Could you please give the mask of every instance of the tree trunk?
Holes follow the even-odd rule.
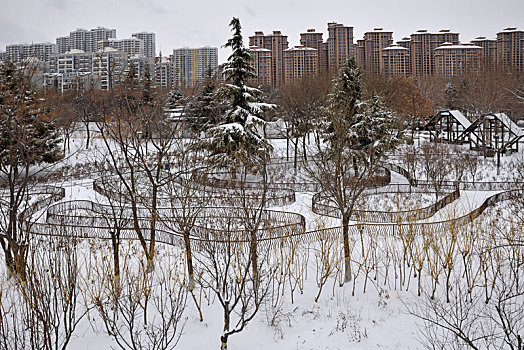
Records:
[[[86,130],[86,137],[87,135],[86,144],[86,149],[89,149],[90,137],[90,135],[89,122],[87,122],[89,121],[85,122]]]
[[[223,333],[221,337],[221,350],[227,350],[227,344],[229,333],[228,335],[230,324],[230,316],[229,301],[225,300],[223,305],[224,311],[224,324]]]
[[[255,290],[258,286],[259,279],[258,262],[257,245],[257,241],[256,230],[251,231],[251,242],[250,246],[251,254],[251,262],[252,266],[253,280],[255,284]]]
[[[114,281],[116,289],[119,295],[120,293],[120,274],[119,257],[119,253],[120,233],[119,228],[116,228],[114,232],[111,233],[111,238],[113,249],[114,277]]]
[[[189,290],[191,291],[194,289],[195,285],[194,277],[194,273],[192,261],[192,254],[190,242],[190,237],[189,232],[184,232],[184,240],[186,252],[187,266],[188,270],[189,282]]]
[[[227,350],[227,344],[228,336],[226,335],[222,335],[221,338],[221,348],[219,349],[223,350]]]
[[[296,175],[298,163],[298,146],[299,140],[300,139],[296,138],[294,146],[294,171],[295,175]]]
[[[306,138],[306,134],[304,134],[302,139],[303,147],[303,153],[304,161],[307,161],[307,155]]]
[[[345,264],[344,277],[344,282],[348,282],[351,281],[351,264],[350,259],[349,236],[349,213],[343,213],[342,216],[343,241],[344,249],[344,260]]]

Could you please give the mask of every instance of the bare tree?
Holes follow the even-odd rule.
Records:
[[[129,89],[125,87],[121,90],[115,89],[112,98],[99,107],[99,113],[104,119],[97,123],[105,150],[104,157],[110,162],[130,206],[134,230],[145,253],[146,259],[152,263],[155,251],[156,233],[158,221],[158,211],[160,190],[169,180],[163,173],[174,141],[180,135],[177,125],[167,122],[164,113],[164,101],[159,97],[145,102],[140,95],[140,91],[133,89]],[[143,207],[150,211],[150,224],[146,227],[142,227],[139,207]]]
[[[151,270],[140,256],[136,257],[132,247],[122,252],[122,259],[120,286],[116,286],[104,262],[103,256],[90,256],[90,263],[95,265],[87,279],[97,282],[89,285],[87,292],[102,321],[105,330],[113,339],[119,348],[137,350],[141,349],[158,350],[174,349],[178,343],[183,329],[183,320],[182,316],[186,305],[186,289],[182,278],[183,274],[178,268],[171,251],[167,251],[156,258],[162,259],[162,264],[155,264]]]
[[[257,274],[253,275],[253,257],[250,240],[242,240],[242,237],[249,237],[249,233],[241,229],[239,219],[232,216],[224,216],[220,218],[216,218],[200,244],[200,253],[194,256],[199,263],[198,267],[201,271],[199,282],[202,288],[210,290],[216,297],[223,310],[223,331],[220,338],[222,350],[227,349],[229,336],[242,332],[247,325],[257,314],[271,289],[270,286],[276,269],[271,265],[270,250],[266,245],[257,245]]]
[[[450,174],[450,167],[448,163],[449,159],[447,158],[447,154],[445,146],[439,143],[435,143],[431,144],[425,144],[421,147],[423,166],[426,177],[433,187],[435,191],[436,201],[441,193],[444,182]]]
[[[3,296],[0,319],[0,349],[28,349],[63,350],[67,348],[77,326],[87,313],[87,309],[82,306],[81,292],[84,288],[83,281],[80,276],[81,266],[78,259],[76,242],[50,238],[32,242],[29,254],[26,280],[22,283],[16,282],[8,287],[10,291]]]

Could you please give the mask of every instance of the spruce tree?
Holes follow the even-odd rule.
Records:
[[[251,57],[248,51],[244,46],[241,31],[240,20],[234,17],[230,23],[233,35],[224,46],[232,49],[232,53],[225,64],[223,71],[226,82],[217,93],[217,97],[224,106],[225,112],[219,116],[217,124],[208,128],[206,138],[198,142],[198,147],[209,152],[209,161],[216,166],[230,168],[234,173],[237,169],[248,168],[261,162],[271,149],[271,145],[267,141],[260,133],[258,126],[262,126],[265,122],[262,116],[265,110],[273,108],[271,104],[261,103],[262,92],[258,89],[246,86],[247,79],[255,76],[250,61]]]
[[[361,73],[354,60],[350,58],[346,64],[341,68],[337,77],[333,81],[333,87],[328,106],[325,110],[326,115],[324,144],[317,144],[317,153],[308,169],[311,176],[318,181],[322,188],[324,193],[336,206],[342,219],[343,243],[345,263],[345,274],[344,281],[350,281],[351,275],[349,237],[349,225],[357,200],[366,188],[371,185],[385,152],[395,147],[399,141],[397,125],[397,118],[382,105],[379,98],[375,97],[367,101],[362,101]]]

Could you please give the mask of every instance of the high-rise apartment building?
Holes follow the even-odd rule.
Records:
[[[154,58],[156,54],[156,37],[155,33],[149,32],[140,32],[138,33],[134,33],[133,32],[132,37],[139,39],[143,41],[144,49],[144,54],[145,56],[150,58]]]
[[[124,52],[109,47],[101,51],[94,53],[92,62],[93,70],[93,75],[95,78],[100,89],[105,90],[110,90],[117,83],[125,79],[126,74],[128,67],[128,60],[129,56]]]
[[[3,62],[7,60],[7,53],[3,51],[0,51],[0,62]]]
[[[398,76],[402,77],[406,77],[410,75],[410,57],[408,49],[397,44],[394,44],[390,46],[382,49],[382,62],[383,68],[382,72],[385,76],[390,77]]]
[[[69,36],[66,36],[62,37],[57,37],[56,39],[57,49],[59,54],[62,54],[67,52],[70,51],[71,47],[70,46],[70,38]]]
[[[254,70],[255,77],[249,79],[248,84],[256,87],[261,86],[272,86],[272,54],[270,50],[254,46],[249,48],[249,52],[251,57],[250,63]]]
[[[81,50],[87,52],[93,52],[97,51],[99,41],[107,40],[112,38],[116,38],[116,29],[111,29],[103,27],[99,27],[88,30],[80,28],[70,33],[68,37],[58,37],[56,41],[59,53],[64,53],[72,49]]]
[[[364,35],[364,45],[365,47],[364,52],[365,60],[364,58],[365,65],[365,69],[370,72],[377,74],[381,73],[383,71],[382,52],[383,49],[393,44],[393,32],[389,31],[385,31],[381,28],[376,28],[370,32],[366,32]]]
[[[193,87],[202,83],[206,78],[206,70],[210,69],[216,71],[218,64],[218,48],[212,47],[204,47],[200,48],[186,48],[174,49],[172,57],[174,82],[175,86],[182,87]]]
[[[411,47],[411,39],[409,37],[405,37],[400,40],[397,41],[397,44],[402,47],[407,48],[409,50]]]
[[[92,71],[92,64],[93,54],[78,50],[70,50],[66,53],[51,55],[50,62],[49,73],[44,74],[44,87],[55,87],[61,91],[78,88],[85,85],[90,80]]]
[[[468,73],[477,74],[480,70],[481,54],[482,48],[479,46],[475,46],[470,44],[456,45],[449,43],[445,43],[434,50],[434,64],[435,74],[444,77],[448,78],[456,76],[462,76]]]
[[[103,27],[97,27],[90,30],[86,37],[86,52],[92,52],[97,51],[99,45],[97,45],[99,41],[107,40],[111,38],[116,38],[116,29],[111,29]]]
[[[349,27],[342,24],[332,22],[328,24],[328,38],[327,42],[328,46],[328,66],[330,71],[338,70],[343,65],[344,65],[350,56],[355,57],[355,50],[353,42],[353,27]]]
[[[318,60],[319,72],[328,70],[328,51],[326,46],[323,41],[323,33],[319,33],[314,30],[316,29],[307,29],[307,33],[300,33],[300,45],[302,46],[316,49],[318,54]]]
[[[154,58],[151,58],[143,56],[130,56],[129,59],[129,69],[134,68],[134,78],[138,80],[138,81],[142,81],[146,76],[147,73],[152,80],[155,70]],[[129,76],[129,71],[128,74]]]
[[[497,67],[497,41],[493,39],[488,39],[485,37],[478,37],[473,40],[471,40],[471,44],[478,46],[482,48],[481,55],[481,69],[490,70],[495,70]]]
[[[122,39],[116,39],[113,38],[105,40],[99,41],[97,47],[97,51],[103,51],[106,47],[110,47],[115,49],[126,53],[131,56],[144,56],[144,45],[142,40],[136,38]]]
[[[87,41],[89,40],[88,35],[89,31],[85,29],[79,28],[74,31],[70,32],[69,39],[69,49],[80,50],[86,52],[92,52],[91,43],[88,46]],[[87,49],[90,48],[90,50]]]
[[[271,34],[267,35],[260,31],[259,31],[254,33],[255,35],[249,37],[249,45],[250,47],[254,46],[270,50],[272,54],[272,76],[271,78],[273,87],[280,87],[285,82],[284,59],[284,52],[288,47],[288,37],[279,31],[275,31]]]
[[[505,29],[497,34],[497,66],[502,69],[506,70],[523,71],[524,69],[524,31],[518,30],[514,27],[510,27]]]
[[[314,48],[298,46],[284,50],[285,74],[285,82],[288,83],[307,76],[314,76],[318,74],[318,50]]]
[[[366,59],[365,55],[365,40],[363,39],[358,39],[356,43],[355,51],[356,53],[355,60],[358,66],[362,68],[364,68],[366,64],[365,59]]]
[[[29,58],[36,58],[43,62],[47,62],[52,54],[57,54],[57,46],[58,45],[46,42],[44,43],[20,44],[14,44],[6,46],[6,58],[14,62],[20,62]]]
[[[419,30],[411,35],[411,47],[410,52],[412,64],[412,74],[416,76],[426,76],[435,74],[434,63],[434,50],[438,47],[447,42],[448,42],[454,45],[459,45],[459,34],[451,32],[448,30],[441,30],[438,32],[429,32],[426,30]]]
[[[155,83],[157,87],[165,88],[169,88],[173,86],[173,64],[168,57],[158,57],[155,63],[154,78],[155,76]]]

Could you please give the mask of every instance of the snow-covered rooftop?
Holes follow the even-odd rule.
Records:
[[[248,48],[250,49],[248,50],[253,51],[259,51],[270,52],[271,50],[263,48],[256,46],[252,46]]]
[[[408,49],[397,44],[393,44],[390,46],[382,49],[383,51],[386,50],[403,50],[408,51]]]
[[[171,63],[171,62],[168,57],[163,56],[165,57],[160,57],[157,63]]]
[[[450,110],[449,112],[466,130],[471,124],[471,123],[460,111],[456,110]]]
[[[429,31],[424,29],[420,29],[413,33],[412,34],[412,35],[429,34],[460,34],[456,32],[453,32],[447,29],[443,29],[439,31],[435,32]]]
[[[505,126],[517,136],[524,136],[524,134],[522,130],[504,113],[495,113],[497,114],[493,114],[496,118],[500,120]]]
[[[85,54],[85,51],[77,49],[72,49],[68,51],[64,54]]]
[[[294,51],[298,50],[311,51],[317,51],[317,49],[303,46],[298,45],[300,46],[295,46],[287,49],[283,51]]]
[[[118,50],[114,48],[110,47],[105,47],[102,52],[118,52]]]
[[[518,32],[522,32],[522,30],[518,30],[518,28],[516,27],[509,27],[507,28],[506,28],[500,32],[498,33],[505,33]]]
[[[454,45],[451,43],[445,42],[447,43],[444,43],[440,46],[435,49],[435,50],[454,49],[482,49],[482,47],[470,44],[462,44]]]

